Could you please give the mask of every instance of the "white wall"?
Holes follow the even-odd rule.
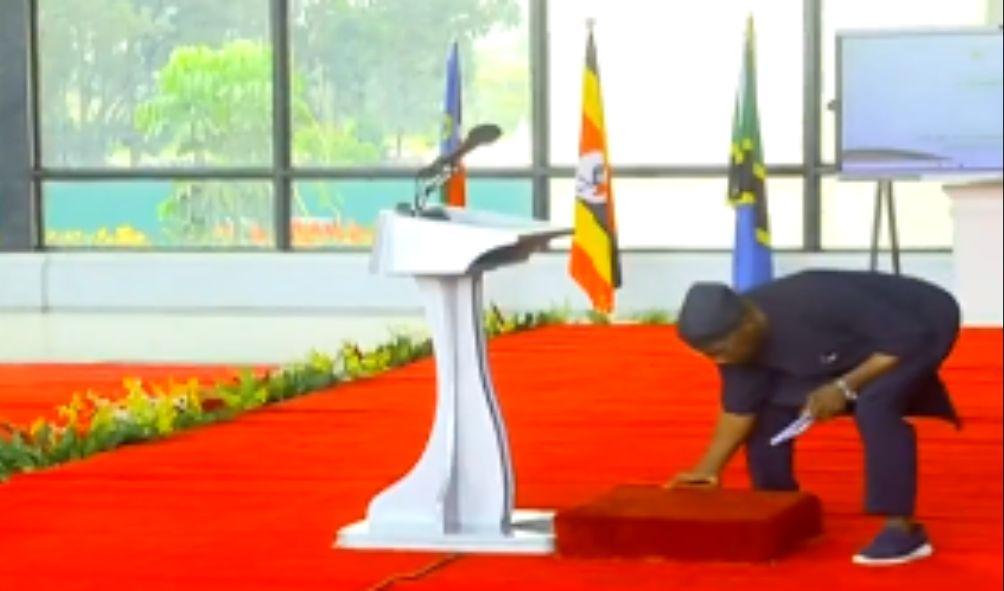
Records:
[[[1000,25],[1004,20],[1004,16],[1002,16],[1002,7],[1004,7],[1004,0],[988,0],[987,7],[987,25]]]
[[[366,254],[38,254],[0,255],[0,362],[39,362],[278,363],[301,359],[307,350],[336,351],[345,339],[368,346],[385,341],[392,332],[425,331],[417,291],[410,280],[375,277],[368,272]],[[689,283],[698,279],[729,280],[729,253],[631,253],[623,255],[625,287],[619,292],[619,314],[652,309],[675,311]],[[587,301],[567,275],[567,252],[537,254],[527,264],[491,273],[486,278],[487,298],[507,309],[539,309],[565,305],[584,310]],[[781,253],[774,255],[780,274],[808,267],[866,268],[868,253]],[[948,253],[904,254],[904,270],[954,290],[953,257]]]
[[[1000,327],[1004,321],[1004,270],[1004,191],[1000,180],[946,184],[945,189],[951,199],[954,229],[953,265],[955,272],[956,293],[969,320]]]
[[[191,254],[37,253],[0,256],[0,310],[134,312],[222,312],[291,313],[310,312],[370,315],[413,313],[421,310],[417,291],[410,279],[380,277],[369,274],[367,254]],[[689,283],[699,279],[730,280],[730,255],[726,253],[656,253],[630,252],[623,255],[624,287],[618,293],[618,311],[624,313],[652,309],[676,310]],[[567,275],[567,251],[536,254],[527,264],[492,272],[486,278],[486,301],[493,301],[507,309],[538,309],[567,305],[575,309],[586,309],[586,299]],[[779,275],[807,267],[867,268],[868,253],[780,253],[774,254]],[[903,256],[904,273],[923,277],[954,291],[953,260],[949,253],[908,253]],[[888,268],[888,256],[883,257],[883,265]]]
[[[44,278],[45,274],[45,257],[37,254],[9,254],[0,254],[0,310],[9,309],[23,309],[36,310],[43,307],[43,294],[46,290]]]

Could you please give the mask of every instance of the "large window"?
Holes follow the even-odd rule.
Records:
[[[639,178],[615,179],[614,186],[619,244],[624,249],[727,249],[732,247],[734,232],[734,213],[726,198],[726,182],[724,178],[709,179],[675,177],[657,179]],[[793,178],[767,179],[772,245],[781,248],[799,248],[802,243],[802,217],[801,180]],[[551,201],[552,220],[558,223],[572,225],[574,186],[572,179],[559,179],[551,183]]]
[[[940,183],[917,181],[896,181],[893,185],[895,200],[899,244],[905,248],[939,249],[949,247],[952,241],[953,228],[949,201]],[[871,244],[876,186],[876,182],[860,181],[846,181],[831,177],[824,180],[822,190],[824,214],[822,228],[823,244],[828,248],[856,249]],[[880,246],[885,249],[890,243],[886,213],[884,209],[880,237]]]
[[[803,62],[802,3],[798,0],[771,0],[740,5],[731,0],[712,0],[688,4],[631,0],[617,2],[560,0],[549,3],[550,127],[551,163],[571,166],[578,156],[585,46],[589,19],[593,19],[610,157],[615,167],[646,168],[645,178],[614,176],[614,188],[621,247],[628,248],[722,249],[731,247],[734,230],[734,211],[726,203],[725,169],[728,163],[734,107],[739,78],[747,16],[754,17],[762,136],[767,165],[800,165],[802,158],[802,66]],[[775,247],[802,247],[802,186],[798,178],[781,178],[767,183]],[[573,189],[571,181],[557,180],[551,186],[551,219],[571,224]],[[713,179],[688,178],[690,166],[719,167],[722,175]]]
[[[293,160],[296,164],[315,167],[390,164],[416,165],[430,161],[439,149],[447,55],[451,42],[459,43],[463,99],[463,122],[466,128],[483,121],[497,122],[504,130],[500,142],[474,154],[466,161],[470,165],[528,165],[530,161],[530,84],[528,46],[527,3],[514,0],[485,2],[474,0],[445,0],[413,2],[333,2],[326,0],[295,0],[291,3]]]
[[[267,165],[271,162],[272,74],[268,0],[164,0],[153,2],[142,0],[39,0],[38,39],[42,164],[47,167],[156,167],[181,165],[207,167]]]
[[[587,19],[594,19],[621,245],[627,249],[729,249],[733,241],[734,211],[724,202],[732,121],[747,16],[755,21],[759,106],[774,247],[864,248],[869,245],[874,184],[842,181],[830,173],[834,142],[833,115],[825,106],[834,96],[834,39],[840,29],[979,25],[999,12],[999,0],[774,0],[678,2],[647,0],[214,0],[32,0],[37,8],[36,119],[39,158],[33,174],[40,193],[43,245],[54,248],[243,249],[357,249],[369,246],[378,210],[412,198],[415,171],[439,153],[447,54],[454,41],[460,50],[464,128],[490,121],[503,127],[502,139],[467,156],[470,207],[571,222],[573,189],[569,176],[578,154]],[[952,244],[948,202],[937,182],[896,182],[901,241],[906,248],[944,248]],[[805,58],[820,49],[821,87],[805,76]],[[803,108],[815,88],[824,107],[820,116]],[[819,129],[820,163],[806,142]]]
[[[380,210],[394,208],[399,203],[412,201],[414,186],[410,180],[386,179],[388,180],[308,181],[297,183],[291,222],[291,235],[294,248],[369,247],[372,243],[373,231]],[[468,179],[468,208],[532,218],[532,195],[529,181],[522,180]]]
[[[766,160],[772,164],[801,162],[802,136],[802,2],[798,0],[768,0],[740,4],[732,0],[706,0],[699,2],[655,2],[647,0],[587,1],[559,0],[549,3],[550,42],[551,160],[559,164],[571,164],[577,157],[577,152],[587,18],[595,18],[595,32],[611,159],[616,164],[687,165],[728,163],[734,102],[739,79],[746,18],[750,7],[755,20],[761,124]]]
[[[129,180],[92,182],[49,182],[45,184],[44,218],[46,222],[46,245],[59,248],[199,248],[270,249],[275,247],[272,199],[272,186],[266,182],[225,180],[206,181]]]
[[[414,185],[393,169],[426,163],[439,151],[446,53],[453,40],[460,46],[466,127],[487,119],[503,126],[503,140],[467,158],[468,167],[523,167],[527,179],[471,179],[470,206],[533,215],[530,187],[530,100],[528,4],[525,0],[437,0],[433,2],[332,2],[328,0],[158,0],[90,0],[86,2],[38,1],[39,83],[44,242],[48,247],[157,248],[276,248],[283,222],[275,212],[288,211],[287,237],[292,248],[357,248],[369,246],[377,209],[410,199]],[[276,6],[286,6],[289,37],[287,85],[273,89],[277,50],[272,19]],[[288,158],[275,155],[277,121],[287,116],[290,132]],[[276,93],[285,93],[287,113],[274,111]]]

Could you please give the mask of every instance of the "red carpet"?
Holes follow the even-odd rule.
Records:
[[[360,518],[370,497],[412,465],[425,439],[432,410],[432,364],[428,360],[376,378],[254,412],[234,422],[194,431],[157,444],[135,446],[41,473],[20,475],[0,487],[0,589],[206,589],[359,590],[371,588],[393,575],[421,569],[440,558],[434,555],[338,551],[329,548],[338,526]],[[873,534],[878,524],[861,514],[861,449],[850,420],[819,426],[803,436],[797,462],[803,486],[822,497],[826,534],[793,556],[769,565],[527,557],[464,556],[416,581],[399,582],[391,588],[408,590],[641,589],[801,589],[822,584],[835,589],[1000,589],[1002,582],[1002,332],[967,330],[944,373],[967,425],[961,433],[941,422],[919,421],[922,483],[919,507],[937,549],[933,559],[888,571],[851,566],[849,556]],[[660,483],[695,460],[709,432],[717,406],[714,369],[682,348],[670,327],[562,327],[503,337],[490,347],[502,406],[508,421],[517,478],[518,506],[562,508],[580,504],[621,483]],[[0,368],[5,397],[17,378],[22,405],[46,375]],[[728,487],[747,485],[738,461],[725,477]],[[65,392],[89,385],[88,371]]]

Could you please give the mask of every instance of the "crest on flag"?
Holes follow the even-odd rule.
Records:
[[[594,151],[581,156],[577,167],[576,178],[576,196],[588,202],[599,205],[605,202],[607,198],[606,187],[606,174],[605,159],[602,153],[598,151]]]

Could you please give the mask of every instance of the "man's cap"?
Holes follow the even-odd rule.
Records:
[[[687,292],[680,313],[677,326],[679,335],[691,347],[702,349],[732,332],[741,324],[744,313],[744,306],[742,298],[726,284],[712,282],[698,282],[691,286]]]

